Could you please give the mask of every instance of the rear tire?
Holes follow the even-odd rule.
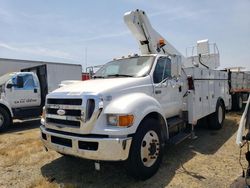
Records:
[[[0,132],[1,132],[7,129],[11,123],[11,120],[9,114],[4,108],[0,107]]]
[[[224,121],[225,117],[225,107],[222,101],[220,100],[217,101],[216,109],[215,113],[211,114],[209,118],[209,128],[214,130],[218,130],[222,128],[223,126]]]
[[[239,95],[238,98],[238,110],[241,111],[243,107],[243,99],[242,95]]]
[[[232,96],[233,103],[232,101],[233,107],[232,105],[233,109],[233,110],[237,111],[241,111],[243,107],[243,98],[241,94],[239,93],[237,93]]]
[[[160,127],[158,123],[155,119],[150,118],[143,121],[140,125],[133,139],[132,144],[130,149],[130,153],[129,157],[127,161],[127,169],[128,175],[141,180],[145,180],[153,176],[158,170],[160,166],[160,164],[162,160],[163,151],[162,140],[160,131]]]

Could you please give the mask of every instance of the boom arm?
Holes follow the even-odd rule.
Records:
[[[165,39],[156,31],[153,29],[147,16],[145,12],[137,9],[136,11],[127,12],[124,16],[124,20],[130,30],[135,37],[139,42],[139,47],[142,54],[163,54],[175,56],[175,55],[180,56],[183,58],[182,54],[178,51]]]

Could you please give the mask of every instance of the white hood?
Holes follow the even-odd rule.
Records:
[[[60,93],[64,93],[68,95],[80,95],[84,93],[91,93],[98,94],[103,93],[101,94],[112,92],[112,93],[116,92],[120,92],[123,90],[132,89],[139,86],[140,85],[144,86],[150,84],[150,77],[148,75],[147,77],[133,78],[116,78],[100,79],[96,79],[84,81],[68,85],[57,89],[51,93],[50,92],[50,96],[57,95]]]

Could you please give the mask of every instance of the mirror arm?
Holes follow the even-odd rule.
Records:
[[[162,82],[157,83],[155,87],[162,87],[163,83],[164,83],[170,78],[166,78],[161,81]]]

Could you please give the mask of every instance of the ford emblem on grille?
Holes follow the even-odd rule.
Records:
[[[57,109],[57,114],[61,116],[65,115],[66,112],[64,111],[66,110],[60,109],[58,111]]]

